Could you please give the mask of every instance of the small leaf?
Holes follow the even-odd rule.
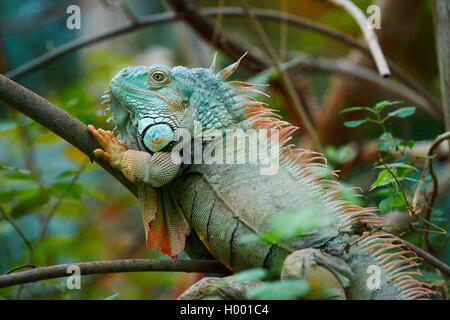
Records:
[[[419,170],[415,167],[406,163],[402,162],[397,162],[399,163],[394,163],[386,164],[386,166],[390,169],[396,168],[410,169],[414,171],[418,171]],[[384,169],[385,167],[384,163],[383,165],[379,165],[374,168]]]
[[[391,117],[405,118],[410,116],[415,113],[416,109],[415,107],[403,107],[405,108],[401,108],[389,113],[388,116]]]
[[[309,289],[307,284],[305,281],[295,280],[285,280],[281,281],[275,281],[259,285],[248,290],[246,294],[249,299],[266,300],[283,300],[299,298],[306,294]]]
[[[340,113],[345,113],[350,112],[357,111],[361,110],[372,111],[369,107],[349,107],[351,108],[347,108],[340,111]]]
[[[405,140],[407,141],[403,141],[398,144],[401,146],[403,146],[409,148],[413,148],[416,143],[416,141],[412,140]]]
[[[331,221],[324,221],[327,219],[319,218],[317,212],[317,208],[313,206],[309,206],[300,210],[284,210],[273,216],[271,222],[272,232],[278,235],[284,239],[293,237],[297,237],[305,234]]]
[[[405,203],[402,195],[400,194],[396,194],[393,198],[392,206],[395,207],[401,207],[405,205]]]
[[[379,151],[388,152],[391,147],[395,147],[396,145],[396,143],[391,133],[387,132],[384,132],[380,137],[378,143],[378,149]]]
[[[201,299],[202,300],[224,300],[219,296],[208,296]]]
[[[379,113],[385,108],[388,106],[398,104],[400,104],[404,102],[402,101],[398,100],[400,101],[382,101],[376,104],[375,106],[375,110]]]
[[[254,269],[245,270],[235,274],[227,279],[230,281],[255,281],[262,280],[267,276],[268,272],[266,269],[258,268],[252,268]]]
[[[388,171],[389,170],[384,170],[379,173],[379,174],[376,181],[372,184],[370,190],[372,190],[378,187],[387,185],[391,183],[395,182],[395,181],[392,176]]]
[[[366,121],[364,118],[363,120],[349,121],[344,122],[344,126],[351,128],[353,128],[357,127],[362,124],[366,122]]]
[[[17,204],[12,208],[11,215],[16,219],[26,214],[32,213],[35,210],[41,207],[47,203],[50,199],[49,192],[44,189],[37,189],[26,192],[21,193],[17,198]]]
[[[390,196],[382,200],[379,204],[379,209],[381,214],[385,214],[391,211],[392,209],[393,204],[393,200],[394,196],[392,195],[390,195]]]

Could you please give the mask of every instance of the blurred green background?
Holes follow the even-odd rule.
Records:
[[[14,110],[0,104],[0,206],[21,230],[31,246],[36,242],[48,215],[52,215],[46,232],[33,251],[4,216],[0,217],[0,274],[26,263],[40,266],[96,260],[134,258],[165,258],[160,253],[147,250],[137,200],[105,171],[89,162],[83,154],[57,136]],[[115,73],[128,65],[160,63],[193,67],[210,65],[216,49],[202,39],[184,22],[178,21],[144,28],[97,43],[67,55],[33,73],[16,80],[21,84],[41,95],[85,123],[109,129],[100,97]],[[23,0],[0,2],[0,73],[6,73],[59,46],[74,40],[89,37],[127,23],[129,19],[119,1]],[[363,146],[379,137],[378,127],[366,126],[349,131],[340,138],[332,130],[345,131],[341,117],[331,121],[334,129],[320,121],[327,118],[327,108],[345,108],[359,104],[370,106],[381,100],[392,99],[398,100],[396,96],[371,84],[328,73],[305,69],[299,72],[298,86],[304,87],[313,108],[311,112],[317,129],[334,167],[342,170],[342,177],[346,183],[364,188],[364,205],[377,205],[381,199],[367,190],[377,175],[370,160],[359,159],[347,162],[355,145]],[[64,278],[27,284],[20,289],[20,297],[26,299],[103,299],[118,293],[117,299],[172,299],[200,276],[193,274],[147,272],[143,273],[113,274],[82,277],[82,290],[66,290]],[[408,12],[399,12],[394,28],[399,34],[384,34],[382,44],[385,54],[394,60],[439,101],[439,80],[432,20],[432,1],[408,1],[417,5]],[[261,20],[272,44],[283,61],[297,52],[333,59],[355,58],[351,48],[314,32],[283,24]],[[358,38],[361,30],[346,12],[323,1],[279,1],[261,0],[248,2],[254,7],[271,9],[307,18]],[[406,139],[429,141],[445,130],[441,119],[437,119],[419,107],[416,113],[406,120],[389,123],[389,128],[396,136]],[[210,19],[225,33],[253,52],[260,53],[259,45],[243,17],[224,17],[221,21]],[[125,3],[137,16],[141,17],[171,10],[170,4],[162,0],[130,0]],[[270,88],[270,106],[279,110],[287,120],[299,125],[299,120],[276,85]],[[432,222],[446,229],[450,202],[447,184],[442,185]],[[66,29],[67,5],[76,4],[81,8],[81,30]],[[439,250],[435,255],[449,263],[448,235],[430,234],[430,240]],[[235,1],[205,1],[197,1],[198,7],[239,6]],[[17,299],[19,287],[0,289],[0,298]],[[255,73],[241,67],[232,79],[246,80],[255,77]],[[446,160],[436,163],[436,170],[441,177],[450,177]],[[409,240],[421,246],[423,240],[417,231],[405,235]],[[222,68],[233,61],[219,51],[217,63]],[[350,93],[338,87],[356,81],[358,89]],[[433,270],[425,270],[430,279],[441,282],[442,277]],[[354,0],[363,9],[378,1]],[[302,137],[298,137],[299,144],[305,141]]]

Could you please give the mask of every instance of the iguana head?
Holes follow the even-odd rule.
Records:
[[[130,66],[123,69],[111,80],[105,99],[110,105],[112,116],[122,139],[132,146],[153,153],[153,152],[170,150],[182,134],[182,130],[187,130],[192,136],[195,119],[205,128],[227,128],[242,121],[244,117],[245,109],[252,105],[258,105],[263,104],[241,94],[247,92],[260,92],[252,88],[252,85],[237,81],[225,82],[224,80],[234,72],[242,58],[235,63],[225,68],[219,72],[214,74],[214,67],[208,68],[187,68],[179,66],[171,68],[165,65],[139,66]]]

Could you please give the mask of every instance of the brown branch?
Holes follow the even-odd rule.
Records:
[[[290,69],[295,65],[297,65],[301,71],[310,70],[330,72],[364,80],[378,87],[391,92],[401,98],[423,108],[437,118],[440,118],[440,113],[435,112],[435,109],[431,108],[423,96],[417,94],[414,90],[393,79],[388,79],[382,78],[374,71],[370,69],[352,62],[346,59],[341,59],[337,60],[333,59],[312,57],[302,53],[296,53],[293,59],[281,65],[291,65]]]
[[[43,280],[71,276],[67,272],[69,266],[74,265],[79,266],[81,275],[101,274],[108,273],[139,272],[194,272],[203,273],[230,274],[230,271],[217,261],[205,260],[162,260],[140,259],[127,259],[123,260],[115,260],[97,261],[57,265],[46,267],[40,267],[25,271],[0,276],[0,288],[22,284]]]
[[[7,275],[12,273],[18,270],[24,269],[27,268],[39,268],[35,265],[31,264],[26,264],[24,265],[18,266],[13,268],[9,270],[5,273]]]
[[[433,189],[430,200],[428,204],[424,220],[424,228],[425,248],[432,252],[433,250],[429,242],[428,230],[430,225],[434,226],[431,222],[431,216],[434,205],[438,192],[439,186],[439,182],[437,177],[433,169],[433,159],[435,151],[442,142],[446,140],[450,139],[450,131],[438,136],[433,142],[428,152],[425,162],[424,168],[421,175],[419,182],[416,189],[412,203],[412,207],[417,211],[417,204],[420,192],[421,187],[424,179],[426,170],[429,171],[433,181]]]
[[[440,74],[440,78],[442,99],[442,106],[444,111],[445,121],[445,126],[447,131],[450,131],[450,2],[447,0],[433,0],[433,9],[435,30],[437,51],[438,55],[438,62]],[[449,151],[449,162],[450,160],[450,149]],[[449,145],[450,147],[450,140]]]
[[[72,41],[55,48],[48,52],[38,57],[7,73],[6,76],[11,79],[16,79],[36,71],[61,57],[71,53],[82,48],[110,38],[131,32],[143,27],[163,23],[170,22],[181,17],[181,15],[177,15],[172,12],[164,12],[166,13],[155,14],[138,20],[138,22],[129,22],[110,31],[106,31],[96,35]]]
[[[285,22],[293,26],[319,33],[320,34],[331,39],[341,42],[353,48],[369,57],[371,56],[371,52],[367,46],[358,40],[339,31],[334,30],[316,22],[291,14],[268,9],[251,8],[253,13],[258,19],[279,22]],[[393,74],[397,78],[408,86],[420,93],[428,102],[430,106],[435,112],[442,113],[442,112],[436,100],[432,94],[407,73],[396,63],[388,57],[386,57]],[[242,8],[236,7],[225,7],[220,11],[223,16],[231,17],[235,16],[240,17],[244,15]],[[199,10],[202,16],[213,16],[217,15],[218,8],[203,8]]]
[[[216,40],[214,46],[218,49],[226,53],[230,57],[237,60],[247,52],[241,45],[227,37],[223,33],[216,29],[215,29],[213,24],[201,14],[196,6],[192,1],[180,0],[169,0],[169,2],[176,12],[183,15],[185,21],[189,23],[192,28],[197,31],[198,34],[209,43],[214,39]],[[267,69],[269,65],[266,61],[250,52],[248,52],[245,59],[241,63],[251,70],[258,72]],[[222,15],[224,12],[224,8],[219,11]]]
[[[438,269],[448,276],[450,276],[450,266],[449,266],[442,261],[436,258],[430,254],[423,250],[408,242],[403,240],[399,240],[400,242],[416,253],[419,257],[423,258],[426,262]]]
[[[101,147],[98,143],[87,131],[87,126],[64,111],[51,103],[42,97],[18,84],[2,75],[0,75],[0,100],[13,108],[26,115],[70,143],[91,158],[93,150]],[[127,188],[133,194],[137,195],[137,186],[125,178],[121,172],[113,168],[106,162],[96,159],[94,160]]]

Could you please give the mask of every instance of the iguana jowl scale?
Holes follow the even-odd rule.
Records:
[[[187,234],[196,235],[211,254],[234,272],[255,267],[268,268],[283,278],[305,279],[311,288],[305,298],[330,299],[421,299],[432,293],[427,284],[416,281],[411,276],[418,274],[416,256],[399,243],[399,239],[386,233],[373,230],[361,235],[357,231],[359,225],[377,226],[382,222],[372,208],[362,208],[340,198],[338,182],[322,178],[316,169],[322,165],[323,156],[311,151],[293,147],[287,143],[295,127],[277,118],[271,110],[246,94],[259,92],[253,85],[237,81],[225,81],[239,65],[240,60],[217,73],[214,70],[214,61],[211,68],[187,68],[179,66],[171,68],[161,65],[128,67],[120,71],[112,80],[105,96],[119,135],[117,140],[112,132],[88,127],[105,150],[97,149],[94,154],[107,160],[130,180],[138,185],[140,205],[144,223],[148,247],[174,257],[185,248]],[[185,129],[193,135],[194,121],[199,121],[205,129],[215,128],[223,131],[236,128],[251,129],[278,129],[281,149],[279,172],[275,175],[261,175],[259,164],[202,164],[180,165],[171,160],[171,151]],[[314,206],[320,225],[302,236],[275,244],[249,239],[248,235],[259,235],[269,230],[272,218],[284,210],[296,210],[302,215],[302,209]],[[378,289],[369,289],[367,285],[367,267],[379,266],[381,283]],[[245,145],[246,152],[258,152]]]

